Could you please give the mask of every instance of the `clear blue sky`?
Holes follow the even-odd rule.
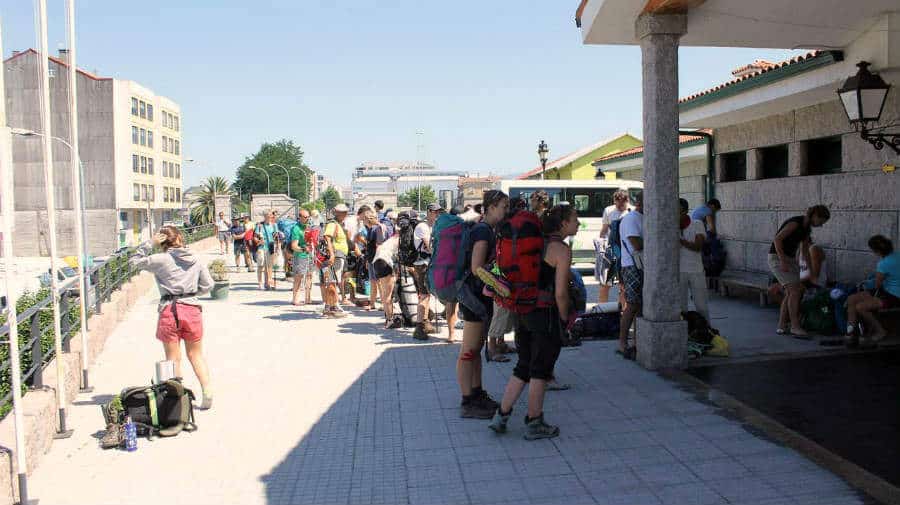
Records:
[[[307,163],[340,182],[349,181],[352,167],[366,160],[415,160],[418,130],[425,131],[426,158],[442,168],[503,175],[522,172],[537,165],[536,144],[543,138],[550,144],[552,158],[625,130],[641,137],[640,53],[637,47],[584,46],[573,20],[577,0],[528,0],[425,2],[418,0],[304,0],[189,2],[182,0],[160,0],[150,3],[115,0],[77,0],[79,66],[104,76],[134,80],[182,104],[185,155],[205,162],[186,170],[186,187],[211,174],[233,177],[235,168],[264,141],[292,138],[305,150]],[[682,48],[679,86],[682,96],[730,79],[730,70],[757,58],[784,59],[797,51]],[[32,1],[0,0],[5,57],[13,50],[36,47]],[[63,0],[51,0],[50,45],[54,48],[65,45]]]

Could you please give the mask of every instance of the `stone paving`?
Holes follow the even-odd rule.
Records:
[[[454,367],[458,347],[438,341],[415,343],[409,330],[383,332],[377,314],[354,310],[353,316],[342,320],[320,319],[315,312],[322,306],[291,307],[286,283],[274,292],[258,292],[253,274],[234,275],[229,300],[205,304],[206,347],[215,385],[215,408],[197,414],[200,430],[171,439],[140,441],[137,453],[99,450],[95,435],[103,426],[98,404],[123,387],[147,383],[163,350],[153,337],[156,296],[145,296],[115,332],[93,370],[94,394],[80,396],[70,412],[74,438],[56,441],[31,479],[32,496],[47,504],[286,504],[363,503],[457,504],[470,503],[665,504],[684,505],[745,504],[852,504],[865,502],[846,483],[789,449],[778,446],[657,375],[614,356],[612,342],[594,342],[563,351],[557,369],[558,378],[573,385],[570,391],[547,393],[546,418],[562,427],[559,439],[530,442],[522,439],[524,404],[516,405],[510,433],[497,437],[483,421],[459,419]],[[514,365],[489,363],[484,366],[485,388],[498,397]],[[187,385],[200,389],[187,369]]]

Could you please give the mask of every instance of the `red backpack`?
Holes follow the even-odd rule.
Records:
[[[518,314],[528,313],[541,306],[546,299],[546,294],[542,295],[538,286],[545,245],[541,222],[535,213],[525,210],[521,210],[501,224],[497,233],[496,258],[497,266],[510,287],[510,297],[502,297],[495,294],[495,300],[502,306]]]

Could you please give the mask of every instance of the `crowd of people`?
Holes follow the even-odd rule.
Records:
[[[490,430],[505,433],[514,405],[528,383],[529,388],[524,437],[534,439],[558,436],[559,428],[544,421],[543,403],[545,391],[566,388],[555,382],[554,371],[565,333],[577,316],[569,240],[579,228],[577,209],[565,202],[553,206],[546,192],[538,190],[514,200],[500,190],[488,190],[479,205],[449,209],[454,221],[443,218],[448,210],[432,202],[423,216],[413,211],[394,212],[379,201],[358,207],[353,216],[345,204],[337,204],[324,219],[315,211],[300,210],[295,219],[281,219],[271,210],[256,224],[247,215],[228,223],[220,212],[217,224],[221,255],[232,249],[235,269],[256,270],[259,290],[276,290],[276,271],[283,268],[293,282],[291,301],[296,307],[312,303],[312,286],[318,283],[323,306],[321,317],[347,318],[349,305],[383,313],[385,330],[414,325],[413,338],[424,341],[439,332],[437,321],[446,320],[447,342],[454,342],[459,315],[462,333],[456,367],[461,417],[490,420]],[[180,369],[180,341],[185,340],[186,353],[203,388],[203,407],[211,407],[212,389],[202,349],[202,322],[197,297],[211,289],[209,274],[185,248],[179,231],[165,226],[135,255],[134,266],[154,272],[161,291],[157,337],[163,344],[166,356]],[[641,194],[618,190],[603,214],[603,226],[595,241],[600,304],[608,304],[612,287],[618,285],[619,340],[616,352],[626,359],[634,360],[637,352],[631,330],[643,304],[644,201]],[[800,303],[807,288],[825,288],[825,252],[812,242],[812,230],[825,224],[831,218],[828,208],[818,205],[780,225],[769,250],[768,263],[783,293],[777,333],[806,337],[800,322]],[[695,312],[710,321],[704,253],[717,238],[716,216],[722,205],[714,199],[690,212],[688,202],[680,199],[679,284],[677,291],[683,313],[692,301]],[[887,237],[875,235],[867,245],[880,258],[870,286],[847,296],[847,339],[860,339],[866,330],[873,339],[885,334],[874,313],[885,308],[900,307],[900,255]],[[446,249],[437,244],[451,223],[466,230],[449,254],[459,257],[452,297],[433,277],[432,269]],[[481,351],[485,349],[485,361],[509,362],[508,354],[517,353],[517,362],[499,403],[483,388]],[[531,284],[523,287],[521,274],[531,268],[534,272]],[[513,243],[513,260],[502,253],[505,241]],[[513,331],[515,348],[508,345],[505,336]],[[527,223],[538,230],[537,236],[527,234]],[[153,246],[162,247],[164,253],[150,254]],[[540,245],[528,248],[526,238]]]

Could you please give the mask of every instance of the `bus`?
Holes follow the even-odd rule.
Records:
[[[612,180],[500,180],[500,189],[513,198],[519,197],[527,202],[531,194],[539,189],[548,192],[552,206],[565,201],[577,208],[580,224],[579,231],[571,240],[573,263],[576,269],[592,269],[595,261],[594,239],[599,236],[603,212],[606,207],[613,204],[613,195],[616,190],[623,189],[628,191],[632,201],[635,194],[641,191],[643,187],[642,182],[622,179]]]

